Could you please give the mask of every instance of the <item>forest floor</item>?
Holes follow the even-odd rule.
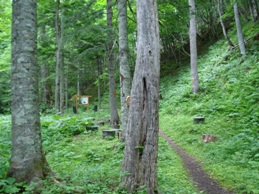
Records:
[[[184,166],[188,172],[190,176],[192,182],[197,186],[199,190],[205,193],[212,194],[234,194],[225,188],[221,187],[217,181],[209,177],[209,176],[203,169],[200,163],[196,161],[193,157],[189,155],[180,147],[174,143],[172,139],[170,139],[160,128],[159,134],[167,141],[171,148],[173,148],[182,159],[183,161]]]

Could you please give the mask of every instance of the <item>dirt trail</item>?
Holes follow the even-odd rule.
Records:
[[[168,137],[164,132],[160,130],[159,133],[169,144],[180,156],[182,159],[185,167],[189,173],[191,180],[192,178],[193,183],[197,185],[198,189],[208,194],[234,194],[226,189],[221,187],[215,180],[211,179],[207,173],[203,170],[201,165],[192,157],[188,155],[185,151],[174,143],[173,140]]]

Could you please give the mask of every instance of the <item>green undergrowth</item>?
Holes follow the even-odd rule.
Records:
[[[107,125],[99,127],[99,130],[91,132],[85,130],[85,125],[94,125],[94,123],[107,117],[107,113],[103,112],[94,113],[90,112],[78,114],[67,114],[63,116],[53,115],[42,115],[41,119],[43,146],[47,160],[55,176],[42,181],[41,187],[34,185],[27,185],[23,183],[15,184],[13,179],[5,178],[5,175],[8,170],[11,144],[10,139],[10,116],[1,116],[0,122],[1,138],[0,146],[1,150],[0,193],[39,193],[43,194],[58,193],[119,193],[123,194],[128,192],[119,189],[119,185],[122,174],[120,172],[123,157],[124,143],[120,142],[117,137],[111,138],[103,139],[101,129],[110,127]],[[159,143],[158,168],[158,181],[160,193],[187,193],[191,194],[198,193],[194,185],[190,182],[187,174],[182,165],[182,161],[170,147],[164,139],[160,138]],[[136,193],[145,193],[145,189]]]
[[[247,54],[244,58],[240,56],[238,48],[230,51],[225,40],[220,40],[208,49],[206,55],[200,56],[198,61],[199,67],[200,92],[197,94],[192,94],[190,75],[189,68],[182,69],[177,77],[163,77],[161,80],[161,91],[164,99],[160,101],[160,128],[178,144],[182,146],[187,152],[195,156],[203,165],[210,175],[218,180],[223,185],[231,189],[236,193],[259,193],[259,189],[258,185],[259,179],[259,57],[258,53],[259,41],[250,40],[246,45],[247,49]],[[201,136],[206,133],[218,135],[216,142],[206,144],[201,142]],[[205,116],[205,124],[193,124],[193,118],[196,116]],[[254,35],[254,31],[250,29],[250,36]]]

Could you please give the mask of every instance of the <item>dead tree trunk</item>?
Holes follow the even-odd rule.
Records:
[[[159,120],[158,119],[159,88],[160,66],[160,47],[159,30],[156,0],[142,0],[137,2],[137,19],[138,33],[136,66],[133,81],[131,93],[131,99],[129,117],[128,123],[125,135],[125,150],[122,168],[122,172],[127,173],[122,179],[121,186],[127,189],[130,194],[145,185],[148,194],[157,193],[157,165],[158,143]]]

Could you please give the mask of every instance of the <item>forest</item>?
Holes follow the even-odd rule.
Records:
[[[126,193],[147,194],[231,194],[259,194],[259,3],[255,0],[143,0],[139,1],[131,0],[0,0],[0,176],[0,193],[40,193],[44,194],[79,193],[121,194]]]

